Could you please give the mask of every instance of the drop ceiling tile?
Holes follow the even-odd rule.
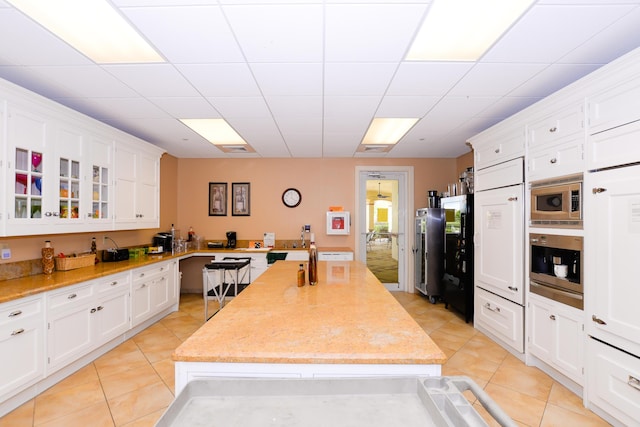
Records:
[[[137,95],[135,91],[97,65],[83,65],[81,66],[35,66],[30,68],[38,73],[65,90],[65,96],[72,97],[100,98],[113,97],[133,97]]]
[[[638,6],[620,19],[612,26],[605,28],[593,37],[559,60],[562,63],[586,64],[591,63],[596,63],[602,65],[606,64],[640,46],[640,31],[638,31],[638,24],[640,21],[640,6]],[[640,4],[637,0],[635,4]]]
[[[329,62],[378,62],[389,61],[398,62],[403,58],[421,21],[426,8],[424,4],[332,4],[325,6],[325,60]]]
[[[265,98],[270,110],[275,118],[286,118],[295,119],[307,117],[321,118],[323,114],[323,98],[319,96],[273,96]]]
[[[254,6],[250,5],[232,6],[223,5],[222,8],[248,62],[321,62],[323,53],[323,9],[322,5],[293,4],[289,5],[274,4],[267,6]]]
[[[103,112],[102,118],[126,118],[130,119],[147,118],[160,118],[164,119],[172,117],[171,116],[148,100],[140,98],[101,98],[93,100],[97,108]]]
[[[199,93],[206,97],[238,96],[239,97],[260,95],[259,89],[248,66],[243,63],[231,63],[227,64],[200,64],[178,65],[176,67],[183,76],[197,89]]]
[[[10,63],[18,65],[84,65],[93,64],[86,57],[54,35],[21,13],[14,9],[0,9],[0,40],[3,40],[0,52],[0,63]]]
[[[543,98],[541,97],[511,96],[511,95],[499,99],[485,109],[474,115],[474,118],[484,119],[488,123],[490,122],[485,119],[496,119],[503,120],[517,113],[527,107],[537,102]]]
[[[110,0],[116,5],[122,7],[143,7],[172,6],[183,6],[186,2],[183,0]],[[210,5],[212,1],[210,0],[189,0],[189,5]]]
[[[555,64],[546,68],[518,87],[509,93],[509,96],[532,97],[536,97],[541,98],[549,95],[579,78],[586,75],[600,67],[600,64]]]
[[[457,82],[473,67],[474,63],[428,62],[402,62],[394,76],[388,89],[387,95],[403,95],[407,96],[418,95],[443,95],[447,93],[453,85]]]
[[[275,95],[322,95],[323,89],[323,67],[321,63],[294,63],[290,64],[276,63],[252,63],[250,67],[256,80],[262,94],[266,96]]]
[[[534,7],[519,21],[492,47],[482,59],[482,62],[519,62],[552,63],[557,61],[579,46],[584,40],[592,37],[600,31],[630,11],[633,6],[629,5],[593,6],[551,6],[539,5]]]
[[[0,65],[0,77],[19,86],[27,88],[31,91],[48,98],[53,99],[59,97],[67,96],[67,90],[48,80],[46,76],[31,68],[27,67],[8,65]]]
[[[371,95],[380,95],[384,94],[395,71],[397,64],[391,63],[327,63],[325,66],[325,95],[330,96],[341,96],[350,95],[354,96]]]
[[[442,98],[438,96],[385,96],[382,100],[378,109],[375,114],[376,117],[413,118],[421,118]]]
[[[507,94],[524,83],[548,66],[545,64],[511,64],[479,63],[452,88],[449,94],[455,96],[502,96]]]
[[[173,97],[169,98],[149,98],[150,101],[173,117],[178,118],[220,118],[220,115],[206,99],[198,97],[188,98]]]
[[[158,7],[124,8],[123,12],[147,39],[168,59],[174,63],[203,63],[236,62],[243,61],[243,56],[223,15],[219,6],[190,6],[181,7]]]
[[[272,115],[264,99],[260,97],[212,97],[207,99],[224,118],[249,119],[260,119],[264,118],[272,120]]]
[[[181,97],[199,95],[196,91],[184,77],[172,66],[168,64],[139,64],[135,65],[104,65],[103,68],[144,97],[167,97],[172,96]]]
[[[311,139],[322,143],[322,130],[323,122],[321,117],[307,117],[295,119],[292,119],[288,117],[284,117],[280,120],[276,119],[277,125],[285,140],[289,141],[289,136],[293,134],[301,134],[303,133],[308,134],[314,131],[317,136]]]

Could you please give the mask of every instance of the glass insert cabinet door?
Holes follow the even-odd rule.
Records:
[[[105,219],[109,218],[109,168],[97,165],[92,165],[92,211],[90,215],[93,219]]]
[[[14,210],[15,219],[42,218],[44,172],[43,163],[45,154],[43,152],[25,148],[16,148],[15,153],[15,177]]]
[[[79,219],[80,211],[80,176],[81,178],[80,162],[69,158],[59,157],[59,217],[62,219]]]

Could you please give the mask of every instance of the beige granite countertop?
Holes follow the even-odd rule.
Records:
[[[362,262],[355,261],[340,261],[318,262],[319,285],[296,287],[296,272],[299,263],[294,261],[278,261],[175,350],[172,360],[186,362],[283,363],[388,364],[444,364],[446,356]]]
[[[233,253],[244,254],[254,252],[270,252],[269,248],[248,251],[242,248],[230,249],[219,248],[215,249],[194,249],[174,255],[169,254],[151,255],[119,262],[101,262],[92,267],[87,267],[66,271],[56,271],[50,275],[38,274],[20,278],[0,281],[0,303],[6,302],[44,292],[118,273],[158,262],[176,258],[181,259],[200,254],[217,253]],[[289,251],[297,249],[286,249],[278,248],[277,251]],[[352,251],[348,248],[340,248],[343,250]]]

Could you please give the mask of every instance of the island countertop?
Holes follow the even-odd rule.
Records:
[[[362,262],[355,261],[318,262],[319,285],[296,287],[296,273],[299,261],[278,261],[175,350],[173,360],[177,362],[302,364],[325,364],[442,365],[447,357]]]

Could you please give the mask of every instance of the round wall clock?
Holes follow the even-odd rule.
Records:
[[[293,188],[288,188],[283,192],[282,197],[282,201],[284,205],[290,208],[297,207],[301,202],[301,193],[297,189]]]

